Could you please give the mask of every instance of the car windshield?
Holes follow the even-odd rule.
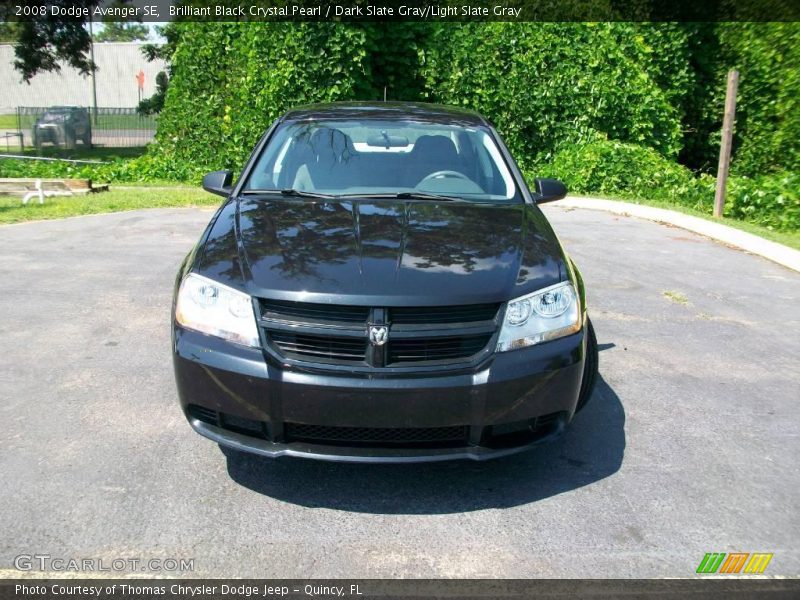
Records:
[[[276,132],[259,158],[245,186],[244,191],[281,190],[352,197],[381,195],[394,196],[440,196],[479,201],[506,201],[518,199],[517,188],[497,146],[488,130],[457,125],[390,120],[332,121],[292,122],[284,125]]]

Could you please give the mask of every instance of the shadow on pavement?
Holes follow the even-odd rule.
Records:
[[[522,454],[483,463],[465,461],[402,465],[379,465],[335,463],[286,458],[274,460],[221,447],[226,457],[229,475],[237,483],[254,491],[279,500],[309,507],[320,507],[348,511],[381,514],[443,514],[523,505],[591,484],[612,475],[620,468],[625,448],[625,413],[619,398],[600,375],[593,397],[560,438]]]

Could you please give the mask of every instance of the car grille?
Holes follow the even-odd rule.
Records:
[[[388,350],[388,364],[415,362],[444,361],[456,360],[470,357],[479,352],[486,346],[493,334],[483,334],[471,336],[457,336],[430,338],[408,339],[401,339],[391,343]]]
[[[456,426],[413,428],[378,428],[312,425],[289,422],[284,422],[282,440],[287,443],[300,442],[328,445],[366,446],[377,447],[431,447],[464,445],[468,443],[469,426]],[[271,440],[269,424],[265,422],[231,415],[200,406],[192,404],[187,407],[190,417],[221,428],[252,437]]]
[[[298,334],[280,331],[274,331],[269,334],[272,342],[278,347],[285,356],[299,359],[318,360],[329,362],[361,362],[365,360],[367,344],[366,338],[360,339],[356,338]]]
[[[466,323],[478,321],[486,321],[494,319],[498,309],[498,304],[482,304],[478,305],[468,305],[464,306],[393,308],[388,309],[389,315],[389,321],[395,324],[423,324],[446,323]]]
[[[271,300],[263,300],[261,304],[262,308],[262,316],[313,322],[338,322],[363,323],[367,321],[369,314],[369,307],[294,302]]]
[[[468,426],[435,427],[425,428],[377,428],[355,427],[339,427],[285,423],[285,434],[287,442],[298,441],[323,444],[341,444],[356,445],[360,444],[381,446],[390,445],[411,445],[453,443],[466,444],[468,436]]]
[[[497,330],[500,303],[435,307],[369,307],[269,300],[264,299],[259,302],[260,311],[259,322],[265,334],[270,351],[279,358],[315,364],[348,366],[360,369],[464,364],[473,361],[488,352]],[[388,327],[388,341],[382,345],[369,342],[369,325]]]

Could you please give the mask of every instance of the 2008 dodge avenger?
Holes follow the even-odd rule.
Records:
[[[531,191],[495,129],[475,112],[435,105],[395,103],[335,103],[295,108],[276,121],[263,136],[235,184],[230,170],[206,175],[202,187],[226,198],[179,270],[173,304],[172,341],[175,375],[182,409],[194,430],[222,445],[271,457],[294,456],[340,461],[403,462],[466,458],[478,460],[512,454],[558,435],[590,398],[597,373],[597,343],[587,314],[584,287],[579,271],[564,251],[537,204],[562,198],[567,190],[558,180],[537,179]]]

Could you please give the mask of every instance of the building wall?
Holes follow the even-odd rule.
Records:
[[[92,106],[92,92],[91,77],[82,75],[71,67],[63,64],[60,73],[41,73],[32,78],[29,84],[22,81],[19,72],[14,69],[14,47],[3,43],[0,47],[0,114],[9,114],[15,112],[17,106],[41,106],[64,105]],[[136,76],[141,69],[145,75],[143,97],[150,97],[155,91],[155,79],[158,72],[166,70],[166,63],[161,60],[149,62],[142,55],[140,42],[125,43],[111,42],[95,44],[95,61],[99,67],[96,73],[97,91],[97,104],[101,107],[134,107],[138,104],[139,98]]]

